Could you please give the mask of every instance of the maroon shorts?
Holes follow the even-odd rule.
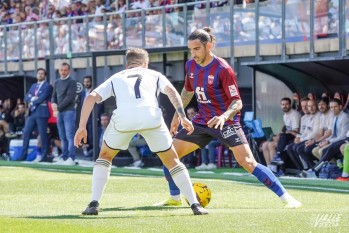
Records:
[[[223,144],[227,147],[235,147],[247,143],[245,135],[242,129],[240,124],[234,124],[226,126],[221,130],[219,129],[210,128],[206,126],[193,123],[194,127],[194,131],[191,135],[187,135],[187,132],[183,127],[180,131],[175,137],[177,139],[197,144],[200,148],[204,148],[211,140],[216,138]]]

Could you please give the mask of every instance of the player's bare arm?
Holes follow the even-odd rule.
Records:
[[[188,105],[194,94],[194,92],[190,92],[185,90],[185,88],[183,88],[181,94],[182,103],[184,108]],[[180,123],[177,112],[175,112],[175,113],[172,120],[170,128],[170,132],[173,137],[177,132],[178,127]]]
[[[179,116],[182,126],[188,131],[188,135],[192,133],[194,129],[192,124],[186,117],[183,105],[181,99],[181,97],[173,86],[172,85],[170,86],[166,86],[164,90],[164,93],[167,95],[175,109],[176,109],[176,111],[177,119]],[[175,132],[172,132],[172,125],[171,123],[171,128],[170,130],[172,134],[175,134]],[[178,127],[179,123],[178,124],[175,130],[176,131]],[[187,105],[189,103],[188,101]]]
[[[229,119],[230,119],[234,116],[239,112],[241,111],[243,105],[241,100],[233,100],[226,111],[221,115],[220,116],[216,116],[209,120],[207,123],[210,128],[214,127],[215,129],[220,128],[220,130],[222,130],[225,122]]]
[[[94,106],[96,102],[99,102],[103,99],[95,92],[93,92],[85,98],[82,108],[81,113],[79,127],[75,135],[74,140],[74,146],[78,147],[81,146],[82,141],[84,142],[82,143],[87,143],[87,134],[86,125],[89,117]]]

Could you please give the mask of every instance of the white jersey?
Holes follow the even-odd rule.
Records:
[[[320,117],[320,126],[322,129],[324,133],[328,130],[331,130],[332,122],[334,118],[334,115],[332,111],[328,110],[325,114],[322,113]]]
[[[291,110],[283,115],[283,120],[287,130],[289,131],[293,130],[298,129],[299,132],[300,128],[300,124],[301,114],[297,111],[293,109],[291,109]]]
[[[117,73],[112,76],[94,90],[97,93],[101,96],[103,101],[114,95],[117,108],[113,111],[113,115],[111,119],[113,122],[116,130],[124,132],[125,131],[131,131],[148,129],[152,129],[160,126],[163,120],[161,110],[157,99],[159,92],[164,92],[164,88],[169,85],[173,86],[166,77],[157,71],[139,67],[127,69]]]

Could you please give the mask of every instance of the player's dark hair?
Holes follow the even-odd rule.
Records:
[[[291,103],[291,99],[287,97],[285,97],[281,99],[281,103],[283,101],[288,101],[290,105]]]
[[[37,70],[37,74],[39,71],[43,71],[46,77],[46,74],[47,76],[46,70],[42,68],[38,68]]]
[[[188,40],[194,40],[199,39],[202,44],[208,44],[206,43],[211,42],[213,45],[214,46],[216,41],[215,37],[211,34],[211,28],[207,27],[205,27],[201,29],[197,29],[190,34],[188,38]]]

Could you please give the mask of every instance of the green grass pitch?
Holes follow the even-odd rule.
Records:
[[[230,232],[349,232],[349,183],[323,180],[319,181],[312,180],[282,179],[289,192],[303,203],[302,209],[288,210],[284,209],[280,200],[270,191],[259,184],[254,177],[244,174],[240,169],[234,169],[242,174],[226,174],[232,169],[220,169],[214,174],[197,173],[190,171],[194,181],[198,181],[206,184],[212,189],[212,199],[207,208],[211,213],[206,216],[193,216],[189,206],[175,208],[169,207],[153,207],[152,204],[168,198],[167,184],[160,171],[144,169],[136,170],[131,170],[120,168],[114,168],[99,206],[103,209],[98,216],[82,216],[81,212],[89,202],[91,185],[91,174],[92,168],[27,165],[11,162],[0,162],[0,232],[33,232],[37,233],[60,232],[131,232],[197,232],[201,233]]]

